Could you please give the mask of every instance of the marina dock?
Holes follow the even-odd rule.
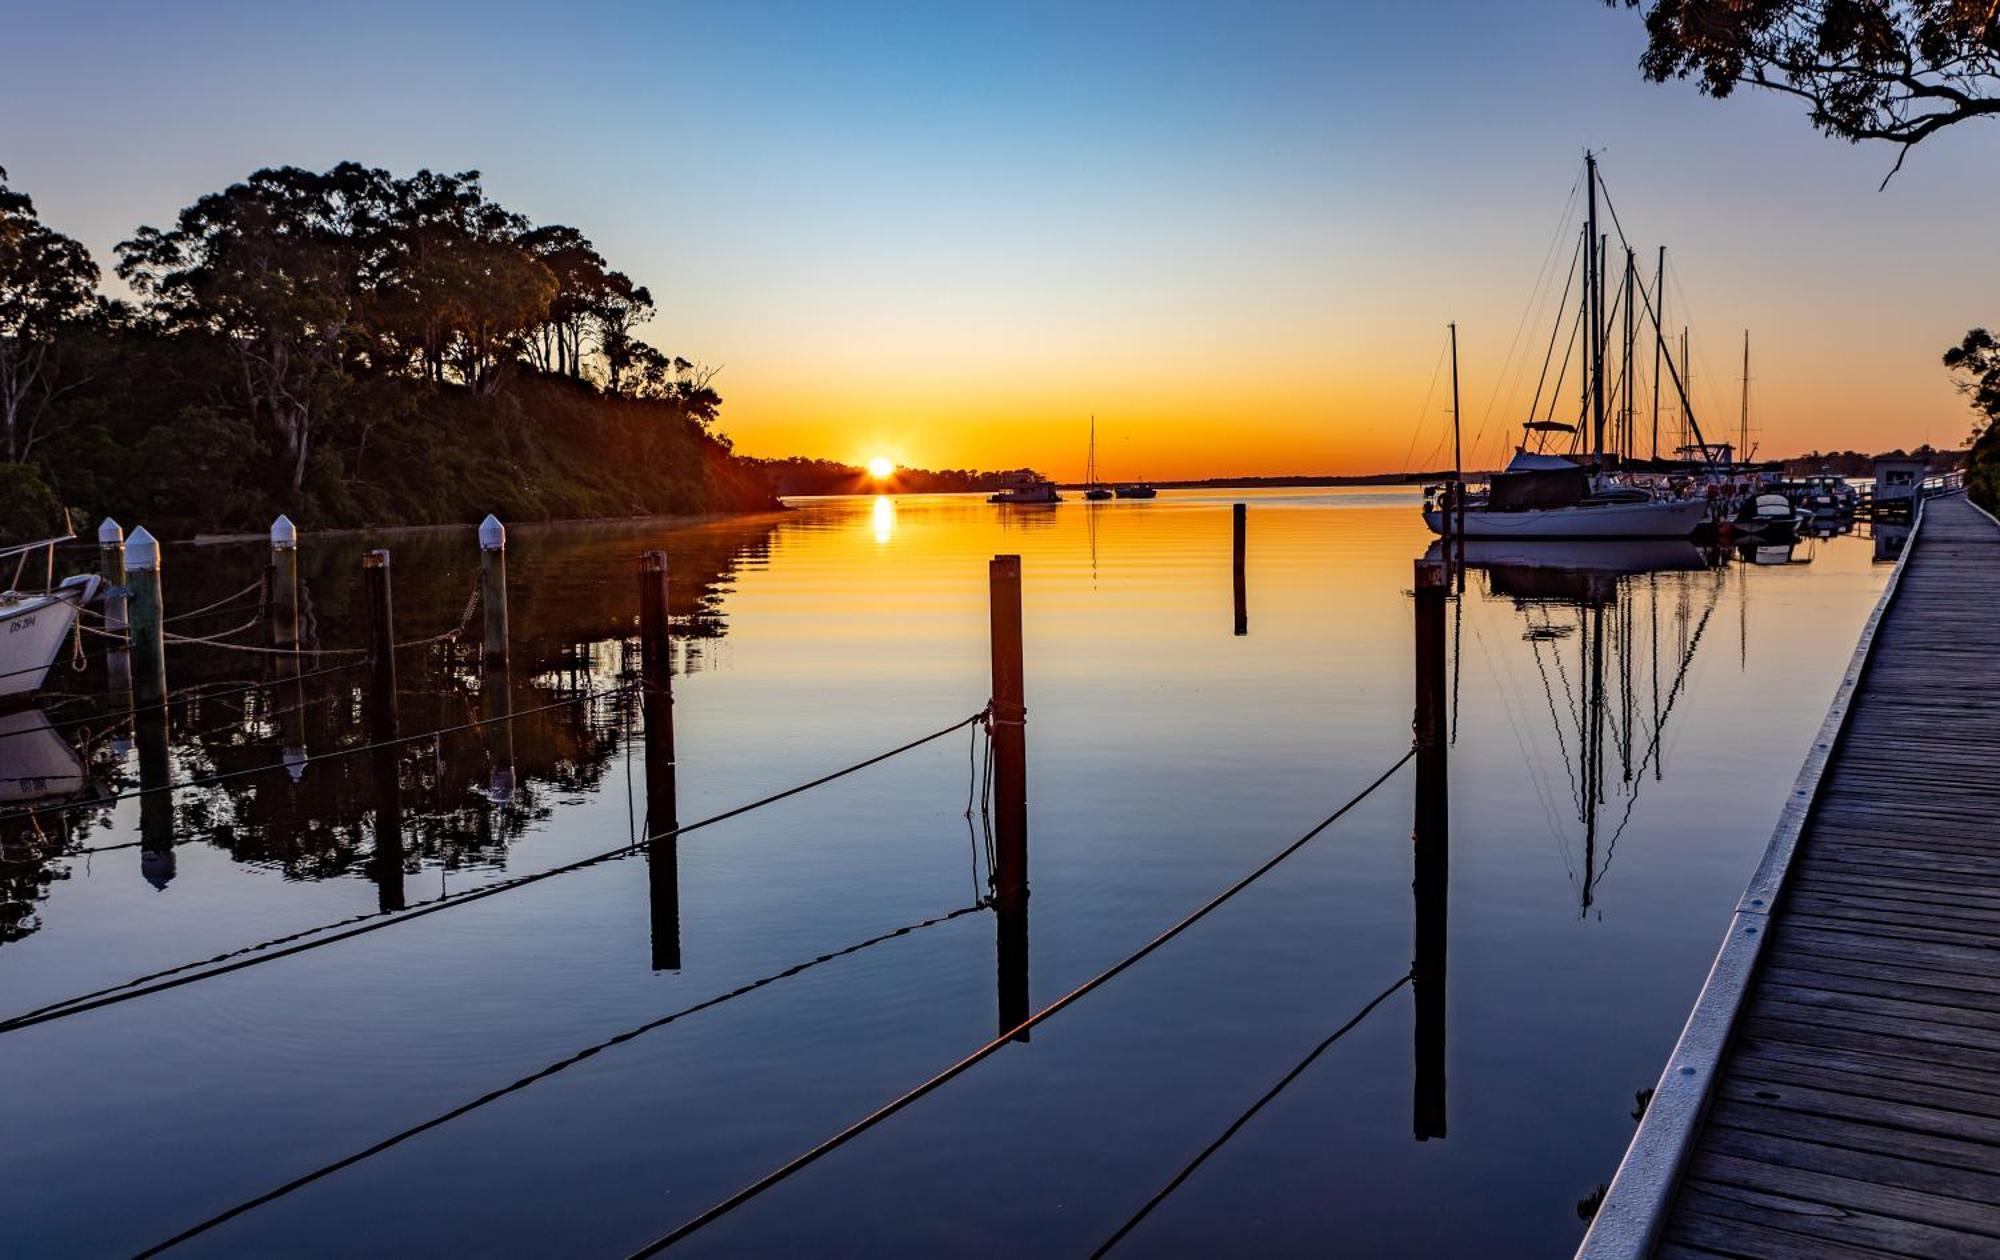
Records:
[[[2000,871],[2000,630],[1989,585],[2000,568],[2000,526],[1960,495],[1930,500],[1895,575],[1867,629],[1766,856],[1738,907],[1722,950],[1578,1256],[1988,1256],[2000,1254]]]

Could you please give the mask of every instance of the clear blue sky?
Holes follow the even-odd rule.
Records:
[[[39,5],[16,10],[0,60],[0,160],[53,224],[82,238],[107,265],[114,242],[264,164],[478,168],[493,196],[540,221],[574,223],[662,302],[648,337],[673,352],[724,366],[725,426],[754,454],[890,455],[932,465],[1028,462],[1073,474],[1084,415],[1146,453],[1152,474],[1396,467],[1420,421],[1429,447],[1438,415],[1422,406],[1447,318],[1464,333],[1468,425],[1483,417],[1583,148],[1595,146],[1634,237],[1668,243],[1697,328],[1697,384],[1712,411],[1734,417],[1737,344],[1746,326],[1757,344],[1753,398],[1765,452],[1958,440],[1969,422],[1936,357],[1971,324],[2000,322],[2000,125],[1968,124],[1920,148],[1885,193],[1875,190],[1894,153],[1820,138],[1792,102],[1746,93],[1723,104],[1638,79],[1639,18],[1584,0],[1417,5],[629,5]],[[1493,435],[1523,406],[1508,386],[1493,406]]]

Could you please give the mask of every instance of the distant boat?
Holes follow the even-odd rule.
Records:
[[[47,673],[70,638],[82,606],[97,595],[100,579],[95,575],[81,575],[69,578],[51,590],[36,591],[9,590],[0,593],[0,702],[33,695],[42,689]],[[0,549],[0,560],[19,557],[24,561],[28,553],[40,549],[51,550],[67,536]]]
[[[1107,500],[1113,497],[1112,490],[1100,484],[1095,459],[1094,414],[1090,421],[1090,435],[1087,461],[1084,498],[1091,501]]]
[[[1142,482],[1117,485],[1114,491],[1116,497],[1122,499],[1151,499],[1156,497],[1157,491],[1152,485]]]
[[[1042,504],[1054,504],[1062,501],[1053,483],[1043,479],[1033,479],[1004,489],[989,496],[988,503],[1015,505]]]
[[[1802,519],[1810,520],[1811,512],[1795,507],[1783,493],[1768,492],[1757,495],[1742,507],[1732,520],[1734,531],[1772,542],[1797,540]]]

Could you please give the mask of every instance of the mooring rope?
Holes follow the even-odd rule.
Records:
[[[1185,1165],[1092,1253],[1092,1260],[1097,1260],[1111,1250],[1187,1180],[1204,1162],[1232,1138],[1266,1105],[1281,1093],[1323,1053],[1360,1023],[1381,1004],[1412,980],[1411,973],[1406,973],[1375,996],[1345,1023],[1320,1042],[1298,1063],[1272,1086],[1193,1159]]]
[[[156,980],[144,977],[93,994],[81,995],[0,1022],[1,1034],[139,998],[350,939],[632,854],[657,841],[682,836],[736,817],[847,776],[944,737],[986,717],[985,709],[939,730],[837,770],[692,823],[661,831],[635,842],[541,871],[443,896],[401,911],[382,912],[341,921],[246,948],[252,955],[189,974],[164,973]],[[195,962],[172,970],[180,973],[203,965]],[[317,938],[300,941],[301,935]]]
[[[1220,907],[1302,848],[1376,790],[1417,754],[1414,745],[1370,784],[1296,840],[1130,954],[960,1060],[848,1126],[817,1145],[632,1253],[633,1260],[658,1253],[772,1188],[992,1056],[1015,1039],[1112,980]]]
[[[236,1205],[138,1253],[143,1258],[168,1250],[232,1219],[390,1149],[411,1138],[438,1127],[557,1074],[600,1053],[695,1014],[706,1011],[822,965],[982,910],[988,904],[981,901],[890,930],[747,982],[731,990],[677,1010],[593,1044],[494,1090]]]

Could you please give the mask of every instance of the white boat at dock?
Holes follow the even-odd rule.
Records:
[[[35,591],[12,589],[0,593],[0,704],[33,695],[42,689],[48,672],[71,639],[82,607],[97,595],[100,579],[95,575],[81,575],[69,578],[50,589]],[[18,584],[29,554],[40,549],[52,554],[54,546],[71,536],[66,536],[0,549],[0,560],[18,557],[15,580]]]

